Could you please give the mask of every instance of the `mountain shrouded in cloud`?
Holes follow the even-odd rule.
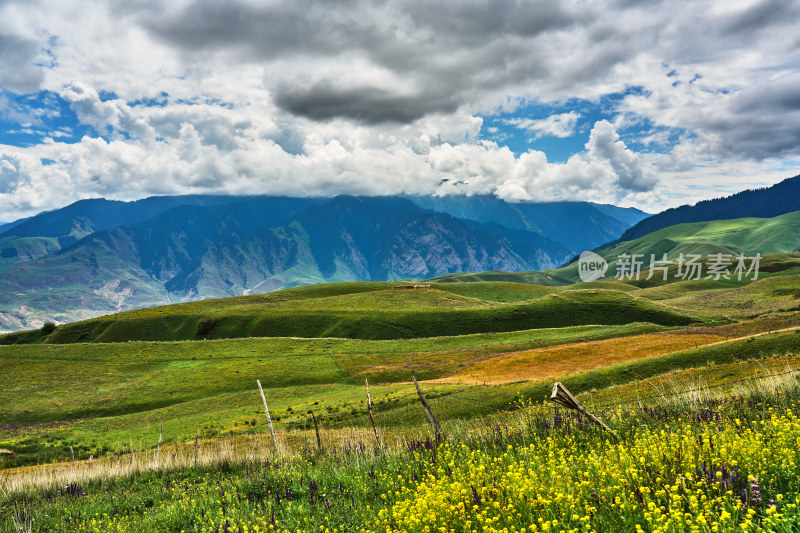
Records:
[[[67,201],[98,196],[128,200],[159,194],[387,195],[493,195],[511,201],[589,201],[639,207],[649,211],[778,181],[800,166],[800,108],[796,98],[800,52],[790,35],[800,20],[799,4],[777,0],[692,2],[564,1],[368,2],[364,0],[275,2],[188,0],[135,2],[88,0],[0,1],[0,220],[8,221],[61,206]]]

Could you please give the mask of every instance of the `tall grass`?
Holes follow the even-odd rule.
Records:
[[[339,445],[327,445],[323,453],[281,435],[286,447],[280,456],[272,454],[268,435],[203,442],[196,467],[186,449],[162,448],[162,462],[156,470],[152,450],[142,454],[127,468],[124,455],[72,468],[71,464],[39,475],[36,483],[8,485],[0,498],[0,530],[18,530],[28,524],[34,529],[67,529],[77,531],[224,531],[253,530],[306,531],[371,531],[380,530],[423,531],[447,524],[446,531],[501,531],[540,530],[564,528],[591,531],[629,531],[637,523],[649,530],[690,531],[692,524],[718,522],[718,530],[739,531],[748,527],[787,532],[800,525],[797,506],[799,451],[785,444],[800,437],[800,420],[796,419],[800,389],[789,388],[776,393],[762,388],[750,396],[641,408],[633,406],[600,413],[621,435],[621,443],[615,443],[577,414],[548,406],[523,404],[517,410],[476,420],[450,421],[445,429],[449,442],[440,446],[430,439],[396,435],[385,450],[359,443],[375,442],[369,430],[341,436]],[[650,506],[681,509],[680,515],[652,512]],[[333,433],[326,433],[324,442],[333,443]]]

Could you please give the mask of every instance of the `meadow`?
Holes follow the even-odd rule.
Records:
[[[308,451],[284,458],[253,450],[251,457],[168,467],[115,476],[113,463],[106,477],[6,495],[2,503],[7,530],[88,531],[492,531],[794,531],[800,524],[798,462],[800,458],[800,420],[797,414],[800,391],[797,387],[779,392],[671,407],[619,409],[601,414],[619,433],[619,439],[611,438],[572,413],[529,405],[520,406],[513,421],[499,421],[490,432],[477,432],[439,444],[429,440],[406,440],[402,446],[386,451],[368,448],[319,452]]]
[[[643,286],[611,280],[571,285],[512,282],[514,275],[474,274],[470,281],[434,280],[430,289],[394,290],[395,282],[326,284],[245,297],[182,303],[0,337],[0,370],[10,378],[0,391],[0,531],[127,531],[553,531],[671,531],[792,530],[797,527],[798,369],[800,365],[800,284],[793,254],[767,257],[764,277],[749,284],[678,282]],[[621,438],[616,441],[573,413],[542,402],[558,380],[614,428]],[[437,443],[410,379],[416,375],[444,431],[445,441]],[[272,443],[255,379],[261,380],[276,430],[278,451]],[[378,447],[367,407],[364,380],[369,380]]]

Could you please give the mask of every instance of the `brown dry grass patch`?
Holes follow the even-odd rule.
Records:
[[[517,352],[497,357],[470,365],[464,370],[452,376],[437,381],[446,382],[500,384],[521,381],[540,380],[567,375],[634,360],[666,354],[724,341],[724,336],[708,333],[696,334],[680,332],[664,332],[627,337],[569,344]]]

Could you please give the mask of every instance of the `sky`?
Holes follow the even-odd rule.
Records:
[[[800,2],[789,0],[647,0],[442,1],[98,0],[0,0],[0,221],[7,222],[93,196],[129,200],[155,195],[206,193],[307,196],[411,194],[492,194],[510,201],[582,200],[636,207],[649,212],[771,184],[800,173]]]

